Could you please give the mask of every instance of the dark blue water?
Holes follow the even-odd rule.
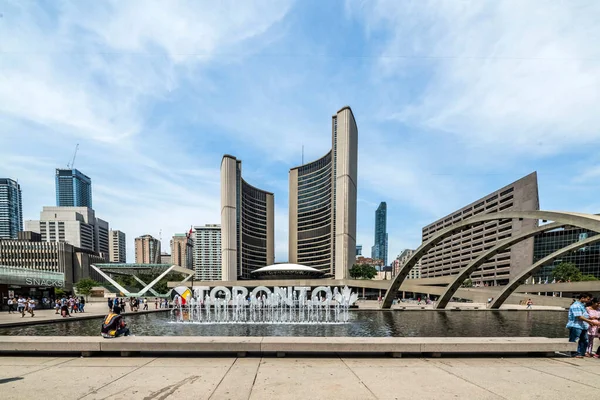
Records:
[[[362,337],[366,336],[383,337],[463,337],[526,336],[567,337],[566,325],[567,312],[545,311],[361,311],[351,312],[350,320],[347,324],[322,325],[230,324],[210,325],[186,323],[182,324],[171,323],[168,313],[156,313],[125,317],[128,326],[136,336],[345,336]],[[0,328],[0,335],[83,336],[98,336],[100,331],[101,319],[95,319],[11,328]]]

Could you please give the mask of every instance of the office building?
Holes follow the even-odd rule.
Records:
[[[362,245],[357,245],[356,248],[356,256],[359,257],[357,256],[362,256]]]
[[[110,230],[109,235],[109,261],[116,263],[126,263],[126,237],[125,233],[119,230]]]
[[[23,230],[22,203],[20,185],[14,180],[7,178],[0,178],[0,239],[7,238],[16,239],[19,232]]]
[[[135,238],[135,264],[161,264],[161,242],[157,239],[148,234]]]
[[[421,260],[422,265],[421,276],[426,278],[456,274],[465,267],[483,251],[491,248],[501,240],[529,231],[537,227],[539,221],[527,219],[506,219],[479,223],[455,234],[435,246]],[[539,210],[537,174],[534,172],[428,225],[422,229],[422,238],[424,243],[441,230],[475,215],[493,213],[501,211],[526,211]],[[490,285],[504,285],[533,263],[533,237],[513,246],[505,251],[498,253],[471,275],[472,282]]]
[[[162,264],[166,264],[173,265],[172,262],[172,256],[169,254],[165,252],[162,252],[161,254],[160,263]]]
[[[374,245],[372,249],[371,257],[382,260],[383,264],[387,266],[388,250],[387,216],[387,206],[386,202],[381,202],[375,213],[375,224]]]
[[[96,217],[93,209],[86,207],[49,207],[45,206],[40,214],[40,220],[30,220],[25,222],[25,230],[36,232],[41,234],[42,241],[47,242],[66,242],[76,247],[98,253],[100,253],[107,261],[109,257],[109,226],[108,222]]]
[[[358,133],[356,123],[350,107],[344,107],[332,116],[332,149],[319,159],[291,169],[289,175],[289,262],[313,267],[322,271],[326,277],[340,279],[349,279],[349,269],[354,264],[356,256],[357,148]]]
[[[583,275],[592,275],[600,280],[600,243],[595,243],[561,256],[544,266],[534,276],[536,283],[543,282],[552,282],[553,278],[552,274],[555,267],[562,263],[572,263],[580,270]],[[542,233],[535,236],[533,250],[533,263],[542,259],[560,249],[598,234],[598,233],[580,228],[570,227],[566,227]]]
[[[242,176],[242,162],[234,157],[226,154],[221,161],[221,222],[222,244],[222,280],[234,281],[240,279],[251,279],[250,273],[257,269],[274,263],[274,194],[260,189],[247,183]]]
[[[87,207],[92,208],[92,187],[91,178],[76,169],[56,169],[55,185],[56,187],[56,204],[60,207]]]
[[[190,232],[186,234],[186,233],[175,234],[172,238],[170,243],[171,247],[171,260],[172,264],[189,269],[193,269],[193,232],[191,229]],[[220,269],[220,262],[219,264],[219,271]],[[220,253],[219,258],[220,260]]]
[[[221,257],[222,253],[221,240],[221,226],[217,224],[208,224],[203,226],[195,226],[193,233],[194,237],[193,242],[193,265],[195,273],[194,278],[205,281],[213,281],[222,280],[222,264]]]

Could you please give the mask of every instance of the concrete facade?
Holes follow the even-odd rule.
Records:
[[[470,227],[449,237],[429,251],[421,260],[423,278],[457,274],[482,252],[494,246],[497,242],[536,228],[538,224],[537,220],[506,219],[499,221],[491,221]],[[530,211],[539,210],[539,202],[537,180],[537,174],[534,172],[424,227],[422,231],[423,244],[442,229],[479,214],[488,214],[501,211]],[[477,283],[492,285],[505,285],[533,261],[533,237],[497,254],[471,275],[471,279]]]
[[[18,237],[18,233],[23,230],[22,201],[20,185],[14,180],[7,178],[2,178],[0,181],[0,238],[16,239]]]
[[[161,242],[157,239],[148,234],[135,238],[135,262],[138,264],[161,264]]]
[[[222,279],[222,237],[221,226],[218,224],[209,224],[202,226],[194,226],[194,233],[193,262],[193,268],[195,272],[195,279],[217,281]]]
[[[126,237],[125,233],[119,230],[110,230],[109,235],[109,249],[110,253],[109,260],[110,262],[125,263],[126,261]]]
[[[50,242],[66,242],[76,247],[102,254],[107,261],[109,257],[109,226],[108,222],[96,217],[93,209],[86,207],[43,207],[39,220],[31,220],[25,222],[25,230],[40,233],[43,241]]]
[[[242,166],[241,161],[230,155],[225,155],[221,162],[221,252],[222,280],[249,279],[251,272],[257,269],[274,263],[274,194],[260,189],[247,183],[242,177]]]
[[[289,262],[310,266],[323,271],[328,278],[344,279],[349,276],[349,269],[355,263],[356,250],[357,149],[358,131],[351,107],[344,107],[332,116],[332,150],[318,160],[291,169],[289,173]]]

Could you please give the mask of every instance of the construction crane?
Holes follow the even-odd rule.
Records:
[[[75,160],[79,146],[79,144],[76,144],[76,146],[73,157],[71,162],[67,164],[67,168],[72,169],[74,166]]]

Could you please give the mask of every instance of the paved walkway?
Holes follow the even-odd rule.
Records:
[[[56,314],[55,309],[39,309],[34,312],[34,317],[31,317],[27,312],[23,318],[20,313],[9,314],[7,310],[0,313],[0,327],[15,323],[28,323],[32,321],[40,321],[49,322],[57,320],[75,320],[78,318],[89,318],[95,316],[103,316],[107,314],[108,310],[108,305],[104,302],[100,303],[94,302],[96,303],[87,303],[85,309],[85,313],[74,313],[71,318],[63,318],[60,314]],[[149,304],[149,311],[154,309],[154,303]],[[128,316],[128,313],[123,314]]]
[[[2,399],[36,399],[41,397],[65,400],[76,399],[162,399],[396,399],[536,399],[597,398],[600,388],[600,360],[588,359],[507,358],[503,359],[475,358],[433,359],[309,358],[68,358],[0,357],[0,391]]]

